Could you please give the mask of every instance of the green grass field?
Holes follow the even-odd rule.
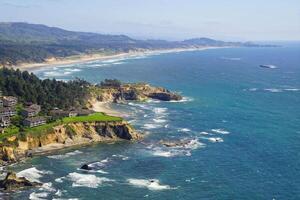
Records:
[[[105,122],[122,121],[123,119],[119,117],[109,116],[102,113],[95,113],[90,115],[86,116],[66,117],[60,120],[58,120],[54,122],[45,124],[40,126],[29,128],[25,128],[22,132],[26,134],[31,134],[35,135],[44,134],[53,131],[53,127],[56,126],[63,124],[73,123],[80,122]],[[14,126],[8,128],[6,128],[4,133],[0,135],[0,141],[8,137],[19,134],[20,132],[18,127]]]
[[[63,118],[63,123],[83,122],[104,122],[109,121],[107,122],[118,121],[122,121],[123,119],[119,117],[110,116],[100,113],[96,113],[88,116],[84,116],[70,117]]]

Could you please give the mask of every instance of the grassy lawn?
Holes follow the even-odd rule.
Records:
[[[123,119],[119,117],[109,116],[102,113],[97,113],[87,116],[67,117],[66,117],[61,120],[58,120],[54,122],[45,124],[40,126],[29,128],[24,128],[24,129],[23,133],[28,134],[38,135],[41,134],[45,134],[53,131],[53,127],[57,126],[61,124],[65,124],[77,122],[105,122],[122,121]],[[4,140],[3,139],[20,133],[19,128],[15,126],[11,126],[13,127],[6,128],[4,133],[0,135],[0,141]]]
[[[118,117],[110,116],[100,113],[96,113],[88,116],[84,116],[70,117],[63,118],[63,123],[81,122],[96,122],[94,121],[100,122],[104,121],[102,122],[110,121],[108,122],[115,121],[122,121],[122,118]]]
[[[1,141],[5,138],[12,136],[19,133],[19,128],[15,126],[10,126],[12,127],[6,128],[4,129],[4,133],[2,134],[0,134],[0,141]]]

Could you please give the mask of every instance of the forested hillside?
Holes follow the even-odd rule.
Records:
[[[152,49],[188,48],[192,47],[213,46],[249,46],[249,43],[227,42],[214,40],[207,38],[198,38],[189,40],[181,41],[149,40],[136,40],[124,35],[107,35],[95,33],[69,31],[54,27],[49,27],[44,25],[23,23],[0,23],[0,66],[9,66],[27,62],[44,62],[47,58],[58,57],[64,57],[73,55],[104,52],[106,53],[127,52],[131,50]]]
[[[85,81],[77,79],[73,81],[65,82],[47,79],[41,80],[33,74],[30,74],[26,71],[22,72],[18,70],[15,70],[6,68],[2,68],[0,71],[0,89],[4,95],[9,95],[16,96],[20,102],[29,102],[41,104],[45,111],[55,107],[62,108],[69,108],[75,106],[85,106],[85,101],[87,97],[88,93],[87,87],[89,86],[89,83]]]

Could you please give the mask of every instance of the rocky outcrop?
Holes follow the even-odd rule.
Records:
[[[77,145],[88,144],[98,142],[108,142],[122,140],[137,140],[141,138],[141,135],[133,130],[133,129],[127,122],[121,121],[117,121],[115,122],[84,122],[72,123],[61,125],[54,127],[52,131],[50,131],[46,134],[28,134],[25,136],[21,135],[13,138],[7,138],[0,146],[0,159],[9,163],[17,161],[21,159],[33,155],[31,154],[46,152],[54,149]]]
[[[167,141],[161,140],[160,143],[161,144],[167,147],[182,147],[190,143],[190,141],[185,140],[171,141]]]
[[[17,177],[17,175],[13,172],[8,172],[5,179],[0,181],[0,188],[6,191],[12,191],[24,188],[31,187],[39,186],[42,184],[35,182],[31,182],[25,178],[23,177]]]
[[[161,87],[155,87],[148,84],[143,83],[140,83],[136,84],[122,84],[121,86],[117,87],[111,87],[93,86],[90,91],[92,101],[111,102],[117,103],[130,100],[140,101],[144,101],[150,98],[159,100],[164,101],[168,101],[175,100],[177,101],[182,99],[182,96],[178,94]]]

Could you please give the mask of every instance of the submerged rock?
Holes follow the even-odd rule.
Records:
[[[80,169],[87,170],[92,170],[94,169],[87,164],[84,164],[83,167],[82,165]]]
[[[30,182],[30,181],[23,177],[17,177],[16,173],[12,172],[8,172],[5,179],[0,181],[0,188],[4,189],[6,191],[12,191],[28,187],[32,187],[39,186],[42,184],[40,183],[34,182]]]
[[[190,143],[190,141],[183,140],[175,141],[162,141],[164,140],[160,141],[160,145],[161,144],[167,147],[182,147]]]

